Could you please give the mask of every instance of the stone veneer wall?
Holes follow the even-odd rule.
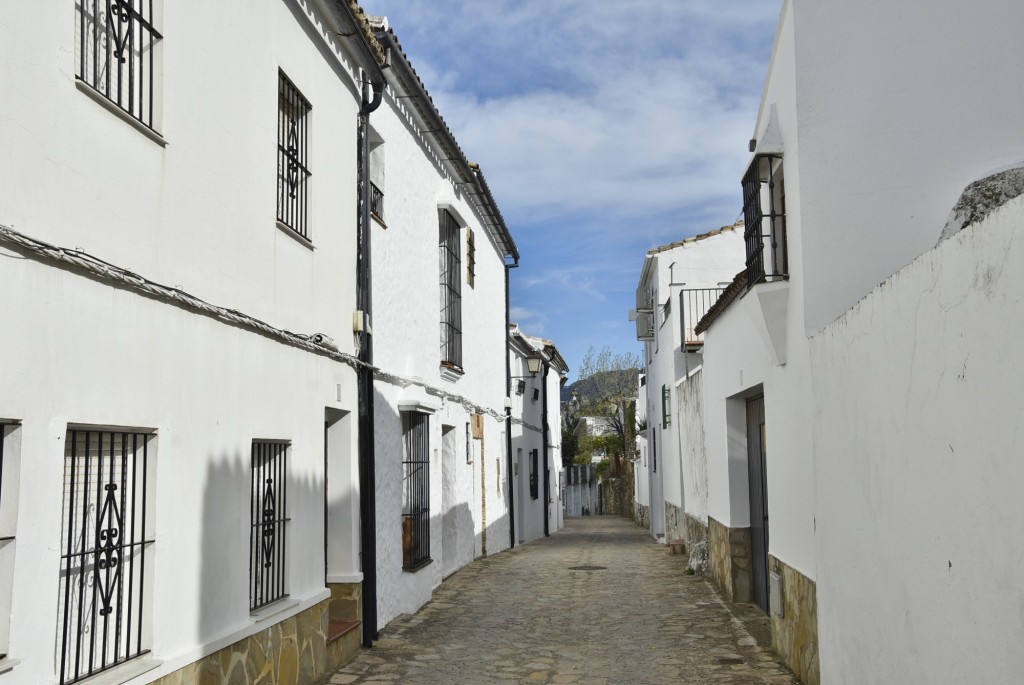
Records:
[[[781,656],[788,667],[807,685],[819,685],[820,679],[818,657],[816,583],[769,554],[768,563],[770,572],[778,573],[782,580],[782,609],[780,616],[773,607],[771,614],[773,649]]]
[[[695,573],[702,575],[707,575],[709,571],[708,557],[709,553],[708,546],[708,527],[706,523],[688,513],[684,513],[683,526],[687,549],[689,555],[688,568]]]
[[[635,504],[634,520],[637,526],[650,529],[650,511],[648,506],[638,503]]]
[[[356,656],[361,648],[361,634],[359,629],[352,630],[328,644],[328,634],[331,608],[335,593],[333,586],[331,598],[154,681],[154,685],[315,685],[323,681],[338,668]],[[360,585],[346,586],[337,595],[359,600]]]
[[[683,513],[680,507],[666,501],[664,502],[665,522],[665,540],[670,541],[685,540],[685,534],[683,522]]]
[[[751,537],[749,528],[729,528],[709,516],[709,563],[712,577],[728,601],[733,602],[752,602],[751,565]]]

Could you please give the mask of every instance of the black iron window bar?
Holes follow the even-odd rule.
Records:
[[[308,165],[308,122],[311,105],[283,72],[279,72],[278,168],[277,220],[304,238],[309,239],[307,210],[308,198],[308,180],[311,175]]]
[[[531,468],[529,476],[529,481],[530,495],[532,499],[539,499],[539,493],[538,472],[539,468],[539,452],[536,448],[530,451],[531,463]]]
[[[371,212],[379,221],[384,222],[384,195],[382,190],[375,184],[371,182],[371,193],[370,208]]]
[[[154,130],[155,46],[163,37],[153,24],[153,0],[77,0],[78,62],[75,76],[150,130]]]
[[[475,287],[475,279],[476,257],[475,238],[473,230],[467,227],[467,284],[471,287]]]
[[[403,568],[409,570],[418,568],[430,561],[430,517],[429,448],[428,415],[416,412],[402,413],[404,441],[403,472],[402,544],[403,548]]]
[[[698,346],[703,344],[704,338],[704,333],[697,334],[694,329],[714,303],[718,300],[725,288],[708,288],[682,289],[679,293],[679,299],[681,338],[684,348],[688,346]]]
[[[461,265],[459,239],[459,227],[453,216],[446,210],[440,210],[440,232],[439,245],[440,267],[441,331],[440,350],[442,362],[462,368],[461,296]]]
[[[788,279],[788,265],[782,156],[775,154],[763,154],[755,156],[743,179],[743,184],[747,283],[749,288],[761,282]]]
[[[147,487],[151,434],[127,432],[68,430],[66,438],[63,507],[62,556],[59,593],[61,623],[59,660],[60,684],[74,683],[148,652],[143,646],[146,596],[146,571],[148,548],[153,541],[147,534]]]
[[[254,440],[252,444],[250,564],[250,610],[254,611],[287,596],[286,589],[286,543],[287,479],[286,462],[288,443]]]

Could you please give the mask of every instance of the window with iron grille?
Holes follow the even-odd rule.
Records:
[[[287,454],[289,445],[285,441],[253,440],[251,448],[251,482],[250,583],[250,610],[254,611],[287,596],[286,571],[287,495]]]
[[[475,267],[476,257],[475,238],[473,230],[467,227],[467,284],[471,287],[475,287]]]
[[[531,461],[529,480],[530,494],[532,499],[539,499],[539,480],[538,476],[539,466],[539,450],[534,449],[530,451]]]
[[[460,227],[450,212],[442,209],[439,213],[439,236],[441,320],[440,350],[442,363],[460,368],[462,367],[461,268],[459,232]]]
[[[18,460],[19,444],[15,437],[20,427],[16,424],[0,424],[0,661],[7,657],[10,633],[11,602],[13,593],[13,577],[17,510]]]
[[[58,659],[60,683],[74,683],[148,652],[152,565],[150,556],[152,517],[146,515],[149,508],[148,483],[152,473],[153,433],[69,429],[66,433],[59,599]]]
[[[783,179],[783,159],[781,155],[763,154],[755,157],[744,176],[743,183],[747,284],[751,287],[761,282],[788,279],[788,266],[784,184]]]
[[[417,412],[402,412],[404,439],[402,505],[402,532],[403,568],[409,570],[416,569],[430,561],[430,494],[429,471],[429,424],[428,415]]]
[[[670,388],[664,384],[661,389],[662,395],[662,427],[667,428],[671,423],[670,394]]]
[[[156,131],[157,125],[154,116],[159,90],[159,45],[163,35],[154,26],[154,0],[76,0],[76,78],[91,88],[148,129]]]
[[[308,123],[311,105],[283,72],[279,72],[278,145],[278,170],[277,221],[304,238],[309,239],[307,210],[309,178],[311,174],[308,164]]]

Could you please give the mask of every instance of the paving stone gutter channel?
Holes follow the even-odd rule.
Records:
[[[414,615],[401,616],[385,627],[374,649],[367,650],[328,679],[330,684],[399,683],[414,685],[533,684],[640,685],[736,683],[741,684],[794,685],[798,682],[771,652],[767,617],[750,605],[726,605],[706,578],[686,574],[686,555],[671,555],[628,519],[610,516],[567,519],[565,528],[550,537],[472,562],[445,581],[434,593],[432,600]]]

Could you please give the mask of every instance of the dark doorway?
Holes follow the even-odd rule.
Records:
[[[768,579],[768,552],[769,530],[766,480],[766,449],[764,396],[760,395],[746,401],[748,461],[748,475],[751,529],[751,564],[753,601],[765,612],[769,612]]]

